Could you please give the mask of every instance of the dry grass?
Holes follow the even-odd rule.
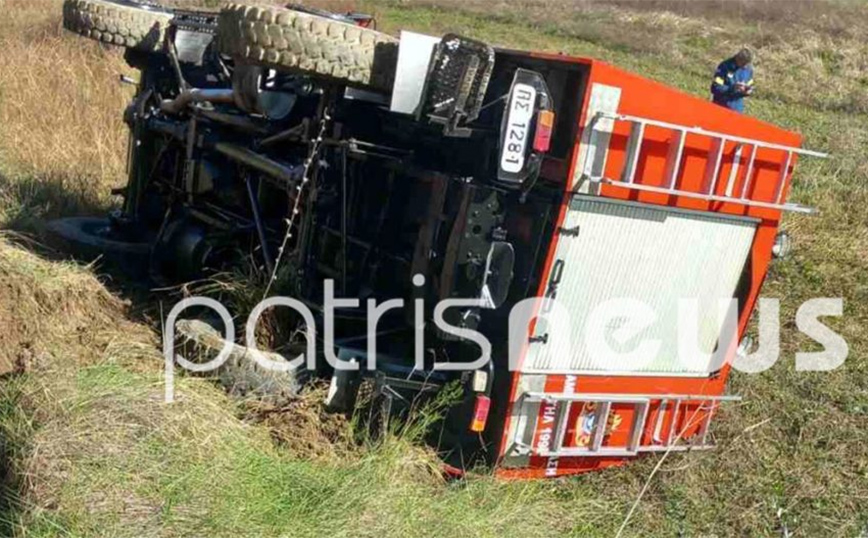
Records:
[[[434,455],[414,445],[414,434],[358,450],[352,457],[313,429],[316,411],[306,403],[301,410],[281,409],[253,425],[238,418],[245,412],[207,380],[185,377],[176,379],[177,403],[164,405],[158,342],[150,328],[126,321],[126,306],[108,293],[88,269],[42,260],[25,250],[0,242],[0,304],[22,305],[6,312],[9,324],[32,338],[27,372],[0,382],[0,424],[3,488],[0,497],[0,535],[28,537],[83,536],[141,537],[148,536],[291,536],[296,537],[341,536],[380,537],[457,535],[547,537],[545,521],[554,515],[548,490],[531,485],[501,484],[484,477],[464,488],[450,488],[441,480]],[[270,436],[276,432],[288,436],[274,444]]]
[[[0,110],[0,165],[4,165],[0,178],[0,225],[23,230],[38,230],[46,218],[104,210],[111,202],[110,189],[124,184],[126,163],[126,130],[121,120],[121,114],[130,97],[130,90],[118,84],[118,74],[129,71],[119,51],[106,49],[75,37],[62,29],[57,15],[60,1],[0,0]]]
[[[75,454],[110,450],[120,441],[111,437],[135,434],[117,426],[125,418],[111,415],[106,407],[96,416],[71,413],[70,401],[80,396],[75,381],[80,374],[99,364],[126,362],[130,372],[152,371],[158,365],[154,334],[145,327],[126,321],[125,308],[119,299],[109,293],[90,271],[68,264],[46,262],[25,251],[0,240],[0,315],[4,329],[0,338],[0,359],[15,361],[20,368],[18,376],[7,379],[0,389],[2,396],[3,451],[7,465],[4,488],[15,488],[37,506],[51,506],[63,501],[62,488],[79,470],[74,468]],[[22,423],[9,418],[25,411],[31,422]],[[106,495],[113,490],[106,489],[89,495]],[[41,426],[37,431],[29,428],[37,421]],[[87,497],[76,502],[88,502]]]
[[[57,16],[58,2],[34,2],[30,0],[1,0],[0,10],[4,14],[0,39],[0,85],[4,94],[0,104],[0,145],[3,149],[3,159],[25,174],[49,175],[71,183],[99,183],[99,187],[121,184],[125,171],[126,133],[120,115],[129,101],[130,91],[119,84],[117,75],[130,72],[118,50],[95,46],[63,31]]]
[[[0,325],[3,329],[0,333],[0,363],[15,365],[27,369],[45,351],[40,346],[44,340],[62,340],[75,333],[86,339],[89,328],[96,330],[108,326],[116,327],[121,302],[104,289],[92,274],[74,269],[73,265],[63,264],[54,265],[41,263],[31,255],[17,249],[8,249],[0,259]]]

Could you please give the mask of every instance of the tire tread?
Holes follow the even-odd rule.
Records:
[[[221,52],[242,61],[279,70],[285,70],[337,80],[351,85],[364,86],[386,91],[391,90],[397,61],[398,41],[394,37],[369,29],[285,8],[236,4],[229,4],[221,12],[218,28],[218,46]]]
[[[107,0],[65,0],[63,7],[63,24],[66,29],[77,34],[106,43],[149,52],[157,51],[162,49],[166,29],[172,17],[170,14],[139,9],[114,3]]]

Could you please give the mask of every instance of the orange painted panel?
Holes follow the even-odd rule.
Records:
[[[800,147],[800,135],[732,111],[662,84],[596,60],[535,53],[533,57],[590,65],[590,79],[584,95],[575,96],[584,104],[577,121],[581,127],[587,123],[586,112],[591,88],[594,83],[621,88],[618,114],[633,116],[792,147]],[[778,209],[752,207],[729,202],[709,201],[671,194],[644,192],[603,184],[599,194],[605,197],[687,209],[751,217],[760,219],[748,262],[751,280],[746,307],[739,322],[739,341],[742,336],[760,292],[771,258],[771,250],[782,214]],[[584,375],[572,376],[575,393],[722,395],[729,370],[727,365],[718,375],[706,378]],[[751,177],[746,174],[746,154],[730,188],[737,196],[744,190],[751,200],[775,203],[781,190],[785,201],[796,159],[792,159],[780,186],[781,166],[785,158],[784,152],[764,149],[757,152]],[[619,457],[563,457],[558,459],[532,456],[526,468],[499,468],[498,475],[507,478],[539,478],[580,473],[621,464],[630,459]],[[661,188],[673,134],[669,129],[649,125],[636,168],[635,183]],[[685,140],[684,155],[676,185],[678,189],[696,192],[709,192],[707,169],[711,139],[690,133]],[[627,153],[630,124],[616,121],[610,141],[604,177],[619,180]],[[736,143],[724,144],[718,182],[711,193],[724,196],[735,158]],[[538,426],[533,437],[535,446],[551,439],[549,415],[553,412],[542,403],[538,418]],[[623,409],[605,442],[623,445],[625,432],[631,420],[630,410]],[[567,433],[567,443],[581,443],[582,416],[580,404],[575,406]],[[550,244],[538,296],[545,295],[558,241],[557,233]],[[567,375],[548,375],[545,384],[545,393],[563,393]],[[649,445],[660,409],[656,402],[651,408],[642,440]],[[685,431],[686,438],[697,432],[705,411],[694,409],[694,421]],[[580,129],[568,178],[573,177],[583,157],[579,153]],[[571,194],[569,185],[566,189],[557,226],[563,222]],[[509,419],[507,415],[501,447],[501,457],[508,450]],[[518,387],[521,374],[514,374],[510,402],[519,400]],[[662,420],[664,430],[673,424],[670,409]],[[683,415],[675,429],[684,429]],[[730,356],[736,351],[733,343]]]

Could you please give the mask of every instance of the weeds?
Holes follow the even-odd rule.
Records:
[[[68,188],[86,190],[105,198],[109,189],[123,182],[126,157],[126,133],[121,118],[131,91],[118,83],[118,74],[130,72],[117,49],[109,50],[84,41],[63,30],[58,18],[59,2],[33,2],[29,0],[3,0],[1,9],[4,15],[0,40],[0,86],[2,93],[0,100],[0,145],[3,149],[2,161],[15,167],[19,174],[65,178]]]

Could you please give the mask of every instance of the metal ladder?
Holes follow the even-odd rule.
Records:
[[[591,181],[636,190],[688,197],[711,201],[730,202],[751,206],[806,213],[814,213],[814,208],[784,202],[784,188],[788,172],[794,155],[799,155],[826,158],[828,154],[710,131],[697,127],[688,127],[635,116],[598,112],[591,123],[592,133],[602,124],[612,125],[617,121],[631,123],[624,166],[619,180],[596,176],[589,177]],[[673,135],[670,141],[662,187],[640,184],[635,182],[638,162],[645,136],[645,129],[650,126],[671,130]],[[676,188],[676,184],[680,172],[687,134],[709,137],[711,141],[704,181],[704,192],[689,191]],[[782,155],[774,202],[754,201],[747,196],[752,180],[756,155],[760,149],[778,150]],[[724,147],[728,141],[736,144],[734,160],[726,184],[725,195],[715,195],[720,179]],[[743,186],[738,194],[733,192],[745,151],[747,152],[747,169]]]
[[[573,457],[634,456],[640,453],[695,450],[706,450],[715,447],[708,439],[711,420],[721,402],[742,400],[739,396],[680,395],[666,394],[557,394],[529,392],[522,396],[522,418],[525,422],[524,427],[520,424],[516,429],[513,443],[516,453],[546,457]],[[546,404],[556,404],[554,427],[555,434],[548,449],[539,449],[522,441],[528,421],[525,410],[537,408],[531,404]],[[572,409],[575,403],[596,403],[594,426],[587,446],[577,447],[564,446]],[[626,446],[603,446],[610,415],[614,404],[624,404],[634,406]],[[704,413],[698,432],[689,439],[683,439],[683,431],[698,424],[690,422],[691,417],[684,412],[689,407],[695,408],[694,414]],[[642,443],[653,401],[658,403],[651,445]],[[688,425],[680,431],[676,430],[680,418],[688,419]],[[663,427],[668,414],[670,421],[667,431],[663,433]]]

